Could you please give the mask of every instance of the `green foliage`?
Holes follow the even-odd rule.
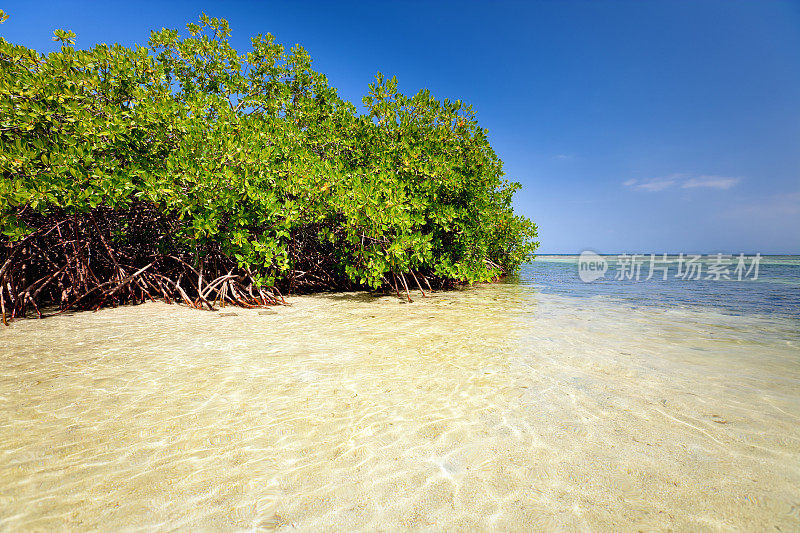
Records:
[[[74,49],[74,33],[56,29],[54,40],[63,43],[60,50],[47,55],[0,40],[0,230],[6,243],[13,243],[40,229],[49,216],[87,217],[100,210],[116,213],[120,221],[109,237],[120,243],[133,238],[125,233],[126,218],[145,205],[158,219],[160,253],[187,256],[199,265],[209,253],[222,253],[263,286],[288,283],[290,288],[364,286],[375,288],[390,285],[393,275],[417,271],[445,282],[484,282],[518,268],[535,250],[536,225],[512,212],[512,195],[520,185],[503,180],[502,165],[470,108],[459,101],[437,101],[425,90],[409,98],[398,91],[396,80],[378,75],[364,99],[367,113],[360,116],[354,105],[340,98],[324,76],[312,69],[309,55],[300,45],[287,50],[269,34],[253,37],[251,51],[241,55],[228,44],[230,29],[226,21],[202,15],[198,23],[188,24],[188,37],[167,29],[151,33],[149,47],[95,46],[87,50]]]

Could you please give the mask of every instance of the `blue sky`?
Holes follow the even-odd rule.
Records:
[[[150,30],[163,27],[183,29],[202,12],[230,20],[235,47],[244,52],[253,34],[271,32],[283,44],[301,43],[344,98],[358,103],[377,71],[398,77],[401,89],[410,94],[427,87],[439,98],[461,99],[473,105],[510,177],[524,184],[516,199],[516,209],[539,224],[542,253],[575,253],[587,249],[603,252],[723,252],[800,253],[800,2],[672,1],[664,2],[360,2],[356,3],[312,2],[5,2],[2,7],[11,17],[0,29],[3,38],[44,52],[53,50],[52,29],[63,28],[77,32],[77,47],[88,47],[97,42],[146,43]]]

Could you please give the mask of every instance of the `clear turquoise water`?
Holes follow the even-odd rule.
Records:
[[[553,256],[538,256],[534,262],[523,267],[519,275],[508,282],[533,286],[542,292],[578,298],[604,298],[633,307],[641,306],[667,308],[713,309],[731,315],[755,315],[778,316],[800,319],[800,256],[762,256],[759,268],[758,279],[728,280],[715,280],[711,279],[687,280],[674,277],[677,267],[672,263],[669,280],[662,280],[659,273],[649,280],[645,280],[649,264],[642,266],[642,275],[639,281],[614,279],[614,272],[620,270],[612,265],[606,277],[589,283],[582,282],[578,275],[578,256],[557,255]],[[611,264],[617,260],[617,256],[604,256]],[[704,257],[705,272],[709,261]]]
[[[414,296],[413,304],[388,294],[344,293],[291,296],[289,305],[267,310],[231,308],[220,314],[156,302],[14,322],[0,333],[0,531],[402,531],[800,531],[800,320],[798,316],[798,258],[765,258],[758,281],[579,281],[576,257],[541,257],[512,281]]]

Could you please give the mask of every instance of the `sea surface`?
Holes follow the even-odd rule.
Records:
[[[253,531],[289,530],[572,531],[799,531],[800,515],[800,258],[762,256],[757,280],[661,279],[614,279],[615,257],[604,278],[583,284],[576,256],[542,256],[505,282],[441,293],[406,304],[392,296],[348,293],[290,297],[290,305],[265,310],[230,308],[210,312],[157,303],[19,321],[0,330],[0,531],[100,530],[107,531],[198,530]]]
[[[678,267],[681,257],[675,255],[649,254],[637,256],[638,274],[630,267],[635,263],[630,254],[626,256],[612,255],[601,256],[609,265],[605,277],[586,283],[577,275],[579,255],[552,255],[540,256],[532,263],[523,267],[519,276],[510,281],[536,287],[545,293],[562,295],[583,299],[595,297],[608,299],[622,305],[658,307],[665,309],[681,309],[712,310],[733,315],[757,315],[800,319],[800,256],[767,256],[743,255],[745,271],[737,275],[738,255],[720,258],[718,274],[709,269],[718,261],[716,254],[697,256],[699,266],[687,274],[687,263],[692,258],[686,254],[682,259],[682,267]]]

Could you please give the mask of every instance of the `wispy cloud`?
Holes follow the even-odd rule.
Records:
[[[686,180],[681,186],[683,188],[710,188],[726,190],[731,188],[739,182],[742,178],[734,177],[716,176],[704,175]]]
[[[726,190],[736,185],[742,179],[737,177],[716,176],[710,175],[691,176],[684,174],[674,174],[669,176],[645,179],[644,180],[632,179],[623,182],[623,186],[636,190],[648,192],[659,192],[676,186],[684,189],[695,188],[708,188]]]
[[[671,187],[677,183],[677,176],[670,176],[668,177],[653,178],[644,180],[631,179],[623,183],[623,185],[638,190],[650,192],[659,192]]]

